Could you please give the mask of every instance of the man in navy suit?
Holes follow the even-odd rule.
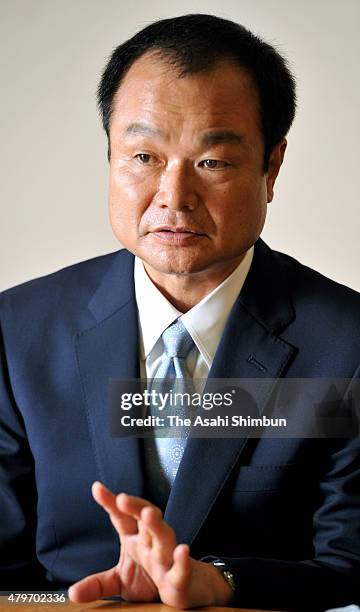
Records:
[[[142,439],[110,437],[108,427],[107,394],[109,379],[152,378],[164,356],[163,331],[179,320],[193,341],[186,365],[191,378],[259,378],[253,399],[262,413],[278,378],[335,378],[348,381],[343,394],[352,392],[359,376],[360,296],[266,246],[259,238],[286,148],[285,137],[295,113],[294,81],[284,61],[274,49],[238,25],[212,16],[192,15],[154,23],[115,50],[107,66],[99,88],[99,102],[109,142],[111,224],[125,250],[85,262],[4,292],[1,297],[2,358],[0,420],[1,473],[0,574],[2,589],[53,589],[70,587],[70,599],[82,602],[116,594],[133,601],[160,601],[182,608],[205,605],[243,605],[290,610],[321,609],[359,599],[360,531],[360,458],[358,438],[278,438],[190,439],[166,499],[161,499],[153,477],[157,466]]]

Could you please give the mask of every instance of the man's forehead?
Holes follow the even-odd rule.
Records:
[[[219,129],[211,129],[205,130],[200,133],[196,134],[196,140],[198,144],[213,145],[225,143],[234,144],[243,144],[244,138],[242,134],[233,130],[221,128]],[[140,136],[165,140],[169,140],[169,135],[166,130],[144,122],[139,121],[129,123],[124,130],[124,136],[130,138]]]
[[[229,62],[222,66],[215,66],[210,71],[196,73],[182,77],[167,64],[165,69],[165,60],[145,54],[135,62],[122,82],[114,99],[110,126],[127,138],[144,137],[168,140],[168,132],[181,130],[191,134],[191,140],[199,140],[199,144],[212,145],[221,143],[242,144],[244,139],[242,135],[254,126],[258,127],[258,96],[248,72]]]

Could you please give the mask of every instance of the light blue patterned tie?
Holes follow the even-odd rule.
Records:
[[[158,393],[167,393],[171,387],[176,393],[192,393],[193,389],[192,380],[186,367],[185,360],[191,350],[195,345],[190,335],[179,318],[162,333],[162,338],[164,345],[164,353],[163,358],[159,366],[154,375],[152,386]],[[186,436],[189,432],[182,430],[182,437],[174,437],[168,438],[160,437],[156,437],[156,444],[160,465],[167,480],[172,485],[176,475],[184,450],[186,443]],[[177,405],[174,410],[167,411],[166,405],[162,413],[176,414],[185,418],[186,409]]]

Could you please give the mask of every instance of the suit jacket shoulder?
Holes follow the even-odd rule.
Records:
[[[242,292],[240,299],[245,306],[264,327],[296,348],[301,349],[302,356],[311,367],[311,372],[308,376],[352,377],[360,362],[360,294],[353,290],[330,279],[302,264],[292,257],[272,250],[260,240],[256,245],[253,263]],[[301,358],[294,360],[294,367],[289,375],[296,377],[307,376],[302,366],[304,362]]]
[[[114,294],[119,295],[123,288],[123,276],[131,275],[133,256],[126,249],[121,250],[74,264],[42,277],[36,278],[6,290],[0,294],[0,313],[4,331],[8,322],[11,327],[15,324],[24,337],[33,336],[36,332],[40,333],[44,328],[61,321],[72,331],[85,327],[89,327],[94,324],[94,317],[88,307],[91,301],[101,289],[104,279],[109,278],[109,284],[112,289],[111,293],[102,291],[100,296],[104,307],[111,304]]]

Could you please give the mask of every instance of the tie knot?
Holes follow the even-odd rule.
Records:
[[[185,359],[193,346],[195,345],[189,333],[181,321],[178,319],[163,332],[162,337],[164,343],[165,351],[168,357],[176,357]]]

